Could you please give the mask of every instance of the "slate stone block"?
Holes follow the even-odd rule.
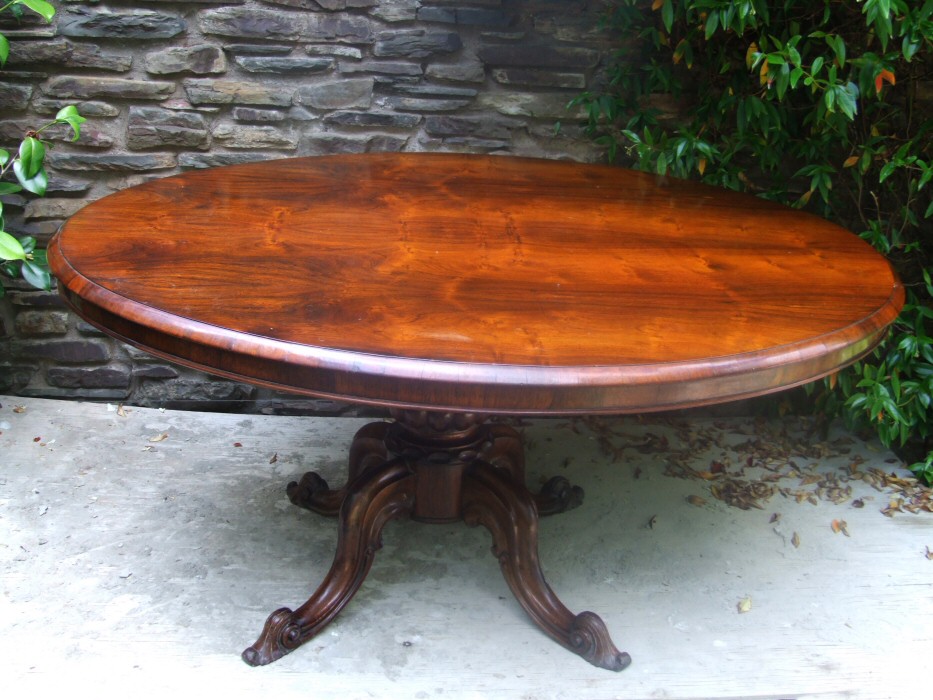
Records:
[[[328,10],[339,10],[372,7],[381,4],[381,0],[315,0],[315,3]],[[287,2],[291,0],[270,0],[273,2]]]
[[[419,64],[410,62],[394,61],[365,61],[360,63],[350,62],[341,62],[339,65],[339,72],[346,74],[356,74],[360,73],[378,75],[401,76],[408,76],[415,77],[423,75],[423,70]]]
[[[299,88],[297,95],[298,102],[313,108],[325,110],[357,108],[366,108],[370,106],[373,97],[374,81],[372,77],[367,78],[352,78],[309,85]]]
[[[169,39],[185,32],[187,27],[186,22],[178,16],[144,10],[135,10],[127,12],[118,12],[80,7],[71,7],[59,12],[57,24],[59,33],[67,37],[99,37],[144,40]]]
[[[469,105],[471,100],[441,99],[410,97],[393,96],[386,99],[386,105],[391,108],[404,111],[423,112],[452,111],[460,109]]]
[[[452,32],[416,29],[391,32],[383,32],[377,35],[374,52],[377,57],[403,57],[422,58],[437,53],[450,53],[458,50],[463,46],[459,34]]]
[[[488,116],[473,117],[449,115],[432,115],[425,119],[425,132],[430,135],[442,137],[463,136],[481,136],[493,139],[508,139],[511,135],[510,124],[499,122]],[[513,125],[519,126],[520,122]]]
[[[248,107],[234,107],[232,114],[235,121],[264,123],[283,122],[286,118],[285,114],[281,111],[269,109],[260,109]]]
[[[254,387],[225,380],[215,380],[199,373],[168,380],[142,381],[138,389],[134,394],[134,401],[141,405],[150,405],[170,408],[174,407],[190,409],[193,402],[211,402],[213,410],[226,410],[221,402],[240,402],[249,399],[255,392]],[[236,405],[227,407],[235,411]]]
[[[207,123],[204,116],[198,113],[164,109],[152,107],[130,107],[127,128],[126,145],[131,151],[174,146],[187,148],[206,149],[210,147],[210,137]]]
[[[175,83],[166,81],[122,79],[64,75],[50,78],[42,88],[46,96],[69,99],[90,99],[94,98],[162,100],[170,96],[175,90]]]
[[[16,357],[29,360],[47,359],[63,363],[96,363],[109,361],[111,354],[108,344],[102,340],[56,340],[58,341],[32,342],[20,342],[14,343],[14,352]]]
[[[182,82],[189,101],[193,104],[231,104],[281,106],[289,106],[292,102],[293,90],[276,85],[228,80],[188,79]]]
[[[64,303],[56,292],[49,292],[31,289],[28,291],[9,291],[8,296],[12,304],[19,307],[50,308],[60,308],[64,307]]]
[[[40,63],[60,64],[69,68],[88,68],[105,71],[124,72],[130,70],[132,63],[132,55],[104,54],[98,46],[62,40],[53,41],[19,41],[11,42],[11,52],[5,69]]]
[[[80,199],[49,198],[29,200],[23,212],[24,219],[67,219],[85,206],[86,202]]]
[[[484,81],[486,74],[485,65],[475,57],[469,58],[462,58],[455,63],[433,63],[426,68],[425,75],[430,78],[458,82],[480,83]]]
[[[133,376],[137,377],[141,377],[149,379],[173,379],[179,377],[179,372],[173,367],[169,365],[152,365],[133,368]]]
[[[524,66],[538,68],[551,68],[562,69],[595,67],[599,60],[600,53],[592,48],[556,46],[549,44],[532,45],[528,44],[500,44],[484,46],[478,52],[481,60],[490,65],[499,66]]]
[[[292,13],[282,11],[224,7],[201,11],[198,15],[199,27],[202,33],[239,38],[256,38],[273,41],[280,40],[297,40],[300,36],[301,28]]]
[[[398,22],[411,21],[416,19],[418,10],[421,4],[421,0],[380,0],[373,8],[370,12],[370,15],[386,22]]]
[[[5,363],[0,365],[0,393],[20,393],[32,380],[39,370],[38,365],[29,365]]]
[[[145,60],[146,71],[151,74],[162,75],[179,73],[206,74],[219,74],[227,71],[227,63],[225,54],[219,47],[208,44],[200,44],[195,46],[185,47],[174,47],[147,54]]]
[[[216,167],[261,161],[277,157],[275,154],[258,152],[250,153],[206,153],[202,154],[186,153],[178,155],[178,166],[187,169],[199,169]]]
[[[421,116],[417,115],[379,112],[365,112],[344,111],[331,114],[324,118],[324,123],[331,126],[366,127],[411,128],[417,125],[421,120]]]
[[[87,118],[96,117],[113,117],[120,114],[120,108],[110,103],[90,100],[83,100],[77,103],[73,100],[36,98],[31,103],[35,112],[39,114],[53,116],[62,108],[69,105],[75,105],[83,117]]]
[[[242,149],[266,149],[295,150],[298,145],[298,138],[275,127],[265,126],[246,126],[230,124],[221,124],[213,129],[213,138],[221,144],[229,148]]]
[[[418,9],[417,17],[420,21],[482,26],[498,28],[504,28],[513,24],[515,20],[514,14],[500,10],[471,7],[429,7]]]
[[[22,336],[44,336],[63,335],[67,333],[69,315],[64,311],[47,311],[25,310],[17,314],[15,322],[16,333]]]
[[[243,55],[286,55],[292,52],[293,46],[289,44],[262,44],[236,43],[234,44],[225,44],[223,47],[224,51],[234,54]]]
[[[202,33],[244,39],[259,39],[275,41],[316,41],[329,40],[353,43],[369,43],[372,39],[371,23],[367,18],[348,15],[333,15],[317,12],[290,12],[279,9],[225,8],[200,11],[198,21]]]
[[[172,154],[141,154],[137,155],[60,153],[47,154],[47,162],[57,169],[72,171],[123,171],[142,172],[176,167],[176,157]]]
[[[46,380],[52,386],[67,388],[115,389],[128,389],[132,378],[132,372],[127,366],[120,364],[98,367],[50,367],[46,373]]]
[[[586,77],[584,73],[577,73],[520,68],[504,68],[493,70],[492,75],[493,79],[502,84],[511,85],[583,89],[586,85]]]
[[[237,56],[235,61],[240,67],[249,72],[258,73],[271,73],[290,74],[297,73],[308,74],[325,72],[333,68],[335,64],[334,59],[329,57],[279,57],[257,56]]]
[[[19,111],[24,111],[33,93],[33,86],[4,82],[0,84],[0,104],[4,105],[5,110],[8,106]]]

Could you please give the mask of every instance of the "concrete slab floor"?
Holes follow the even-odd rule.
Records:
[[[571,611],[594,610],[604,619],[618,646],[633,655],[633,666],[618,674],[594,668],[554,643],[530,623],[508,589],[489,550],[491,539],[483,528],[395,522],[388,525],[372,571],[356,597],[330,627],[297,651],[265,668],[249,668],[239,658],[275,608],[303,603],[328,570],[336,539],[334,522],[289,504],[283,486],[307,470],[318,470],[334,485],[342,483],[346,449],[361,420],[194,413],[0,396],[0,675],[6,698],[89,691],[100,697],[175,693],[181,696],[262,697],[470,699],[751,698],[926,698],[933,654],[933,514],[905,512],[930,494],[883,476],[899,469],[893,455],[836,427],[826,436],[808,434],[808,421],[655,417],[523,421],[531,483],[562,473],[587,491],[583,507],[541,521],[540,554],[549,582]]]

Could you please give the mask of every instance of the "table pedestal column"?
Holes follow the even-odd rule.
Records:
[[[565,511],[582,503],[582,490],[558,476],[549,481],[539,494],[530,494],[524,483],[524,452],[519,434],[508,426],[487,423],[482,415],[417,411],[394,411],[395,422],[368,423],[356,434],[350,449],[348,481],[345,487],[332,490],[318,474],[310,472],[286,488],[292,503],[325,515],[337,515],[339,524],[337,550],[332,567],[314,594],[298,609],[281,608],[270,615],[257,642],[243,652],[243,659],[252,666],[271,663],[312,638],[341,611],[362,584],[381,545],[381,530],[389,520],[406,517],[430,524],[464,520],[469,526],[484,525],[493,535],[493,552],[514,595],[535,623],[556,641],[598,667],[619,671],[630,665],[630,656],[615,647],[602,620],[592,612],[572,614],[551,590],[542,573],[537,552],[537,517]]]

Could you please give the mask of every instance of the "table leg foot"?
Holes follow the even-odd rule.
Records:
[[[299,481],[288,482],[286,489],[289,500],[295,505],[326,516],[336,516],[347,495],[347,486],[367,469],[385,463],[388,455],[384,440],[390,424],[383,422],[366,424],[356,434],[350,448],[347,485],[339,489],[330,489],[326,480],[315,472],[306,472]]]
[[[493,535],[493,552],[499,561],[505,578],[514,595],[535,623],[556,641],[594,665],[608,670],[621,671],[631,663],[631,657],[615,647],[601,618],[590,611],[575,615],[568,610],[554,593],[545,580],[537,555],[537,530],[538,516],[534,497],[520,484],[516,484],[506,472],[479,460],[472,465],[464,477],[463,516],[468,525],[484,525]]]
[[[307,472],[297,482],[293,481],[289,483],[286,488],[287,495],[292,504],[321,514],[330,516],[337,515],[345,495],[344,490],[330,490],[327,481],[315,472]]]
[[[393,460],[363,471],[348,487],[348,494],[339,510],[337,551],[332,566],[322,583],[307,601],[294,612],[287,608],[281,608],[270,615],[257,641],[242,653],[243,661],[252,666],[266,665],[273,662],[312,638],[348,604],[369,572],[375,553],[381,546],[381,532],[387,521],[410,515],[414,502],[414,475],[405,460]]]
[[[555,476],[546,482],[539,493],[533,496],[539,516],[546,516],[565,512],[579,507],[583,503],[584,493],[583,488],[571,484],[565,477]]]

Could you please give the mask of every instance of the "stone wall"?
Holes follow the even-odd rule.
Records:
[[[162,0],[105,2],[61,0],[51,26],[28,14],[20,22],[0,19],[0,30],[11,40],[10,60],[0,74],[0,144],[8,148],[66,104],[75,104],[88,120],[77,143],[66,142],[66,129],[53,133],[60,141],[46,158],[51,181],[45,198],[4,197],[7,231],[48,240],[66,218],[90,201],[133,184],[187,170],[270,158],[379,151],[462,151],[595,161],[599,156],[566,105],[596,79],[609,46],[598,29],[599,0]],[[13,284],[0,302],[0,393],[123,401],[145,405],[342,412],[346,407],[283,396],[176,367],[109,339],[63,309],[57,295]]]

